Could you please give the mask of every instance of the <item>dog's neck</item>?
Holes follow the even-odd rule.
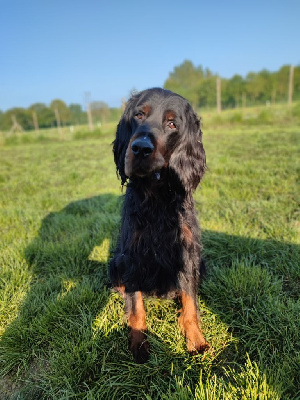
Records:
[[[175,179],[170,179],[169,172],[165,171],[161,174],[159,181],[154,177],[156,176],[130,179],[127,186],[128,190],[129,200],[131,197],[130,193],[135,192],[139,198],[139,202],[142,203],[150,201],[154,208],[154,204],[159,204],[162,206],[167,206],[168,212],[177,212],[185,208],[187,204],[193,205],[193,201],[192,192],[185,190],[179,179],[175,175]]]

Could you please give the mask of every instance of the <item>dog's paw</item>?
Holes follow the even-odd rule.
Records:
[[[187,349],[188,351],[191,355],[202,354],[209,350],[210,349],[210,345],[205,339],[201,331],[197,325],[196,324],[192,324],[186,332],[186,339]]]
[[[201,341],[201,342],[193,344],[191,343],[187,343],[188,350],[189,354],[193,356],[199,354],[203,354],[209,350],[210,348],[211,350],[210,344],[206,341]]]
[[[134,359],[136,363],[141,364],[145,363],[149,360],[150,352],[150,348],[148,340],[147,342],[147,337],[145,333],[141,331],[132,329],[130,333],[129,344],[129,348],[133,355]]]

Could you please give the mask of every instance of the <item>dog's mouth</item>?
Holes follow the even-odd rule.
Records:
[[[142,178],[151,177],[155,180],[159,181],[161,177],[162,169],[166,167],[166,164],[164,160],[152,160],[149,162],[145,160],[141,160],[140,162],[136,162],[136,160],[133,162],[125,162],[125,174],[130,178],[139,177],[137,178]]]

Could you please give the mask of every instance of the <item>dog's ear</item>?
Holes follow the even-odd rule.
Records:
[[[171,156],[169,164],[170,168],[174,170],[186,191],[191,191],[196,189],[205,171],[206,165],[206,158],[202,140],[202,135],[200,121],[190,105],[187,104],[185,112],[185,125],[179,135],[179,141],[174,150]]]
[[[132,132],[131,119],[132,117],[131,112],[134,102],[134,97],[132,97],[127,103],[123,114],[117,127],[116,137],[113,143],[113,149],[114,159],[116,166],[118,175],[120,178],[123,186],[127,179],[128,178],[125,173],[125,156],[126,152],[131,136]]]

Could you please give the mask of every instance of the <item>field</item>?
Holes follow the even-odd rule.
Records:
[[[168,300],[146,299],[149,340],[152,350],[150,361],[144,365],[135,365],[127,346],[128,334],[121,296],[107,290],[107,265],[118,234],[122,193],[116,176],[111,149],[116,124],[104,125],[99,132],[90,133],[84,128],[78,128],[73,132],[66,130],[61,136],[55,131],[0,136],[0,336],[0,399],[171,399],[175,400],[200,399],[300,399],[300,302],[299,297],[300,281],[299,204],[299,186],[300,107],[296,104],[290,111],[279,107],[227,112],[220,115],[204,113],[204,145],[207,153],[208,169],[200,188],[194,193],[203,234],[204,253],[208,267],[208,275],[199,290],[199,302],[204,333],[215,351],[191,358],[186,352],[185,342],[178,328],[176,304]]]

